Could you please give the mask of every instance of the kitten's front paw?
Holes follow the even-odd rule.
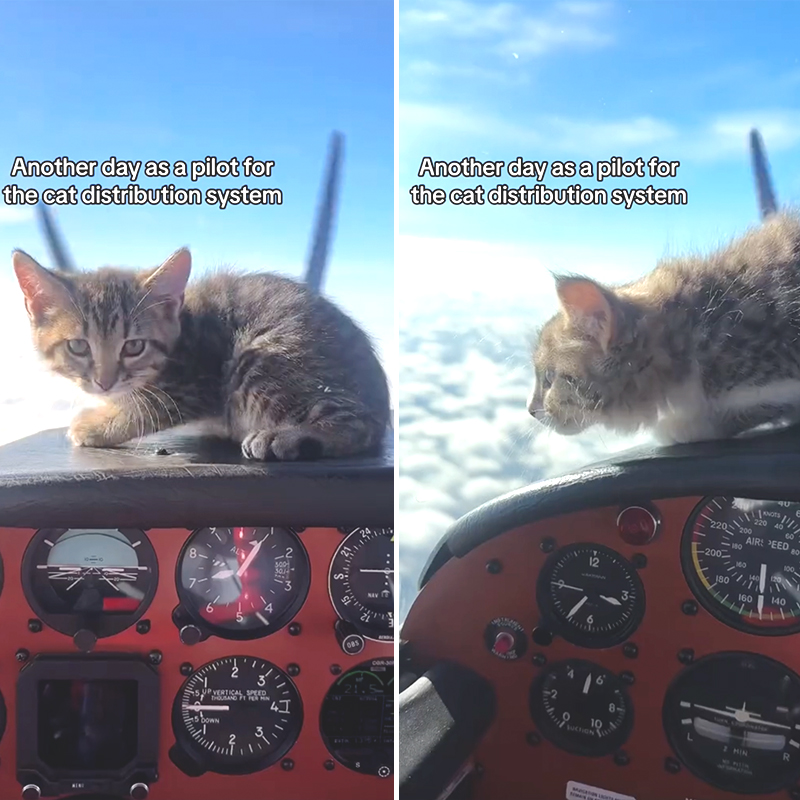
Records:
[[[128,439],[127,432],[123,427],[116,424],[117,416],[115,412],[110,409],[102,407],[84,409],[78,413],[70,425],[68,436],[73,445],[85,447],[110,447],[120,444]]]
[[[322,443],[301,428],[285,428],[277,431],[261,430],[250,434],[242,441],[242,451],[246,458],[263,461],[270,460],[290,461],[303,460],[313,460],[321,457],[323,453]]]

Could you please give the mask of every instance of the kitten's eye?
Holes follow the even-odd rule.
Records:
[[[90,346],[87,340],[81,339],[72,339],[67,341],[67,348],[71,354],[81,357],[87,356],[90,352]]]
[[[142,354],[146,346],[146,340],[142,339],[132,339],[125,342],[122,348],[122,355],[125,357],[135,357]]]
[[[551,369],[545,372],[543,376],[543,387],[545,390],[551,387],[555,379],[555,371]]]

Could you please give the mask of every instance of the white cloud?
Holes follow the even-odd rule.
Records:
[[[528,6],[503,2],[484,4],[462,0],[435,0],[424,5],[412,6],[401,13],[401,36],[406,43],[421,39],[480,40],[481,47],[496,53],[539,56],[556,49],[572,46],[597,47],[609,45],[614,39],[596,24],[611,7],[606,3],[574,2],[557,3],[546,8],[539,14],[531,14]]]
[[[9,206],[4,204],[0,204],[0,225],[6,226],[29,222],[33,219],[33,208],[30,206]]]
[[[481,109],[455,105],[419,103],[400,103],[401,144],[405,151],[414,150],[429,152],[446,142],[463,141],[466,148],[476,149],[470,142],[480,142],[482,150],[513,146],[524,148],[546,147],[550,150],[556,142],[560,151],[576,158],[588,158],[622,154],[648,156],[657,152],[663,158],[692,158],[700,160],[741,159],[747,152],[749,131],[756,126],[761,132],[771,153],[789,150],[800,144],[800,112],[788,109],[771,109],[715,115],[692,125],[683,125],[645,115],[620,119],[575,118],[553,115],[537,115],[513,121]]]

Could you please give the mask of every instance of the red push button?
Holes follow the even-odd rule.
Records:
[[[657,513],[643,506],[630,506],[621,511],[617,519],[617,525],[621,537],[628,545],[639,546],[649,543],[656,535],[661,524]]]
[[[507,654],[514,648],[516,643],[515,638],[510,632],[504,631],[497,634],[494,641],[493,649],[496,654],[503,655]]]

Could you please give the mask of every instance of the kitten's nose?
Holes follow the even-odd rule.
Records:
[[[101,380],[99,379],[94,379],[95,385],[102,391],[107,391],[114,385],[115,381],[114,379],[105,379]]]
[[[536,401],[536,393],[534,388],[529,395],[527,401],[527,410],[532,416],[536,416],[536,413],[539,407]]]

